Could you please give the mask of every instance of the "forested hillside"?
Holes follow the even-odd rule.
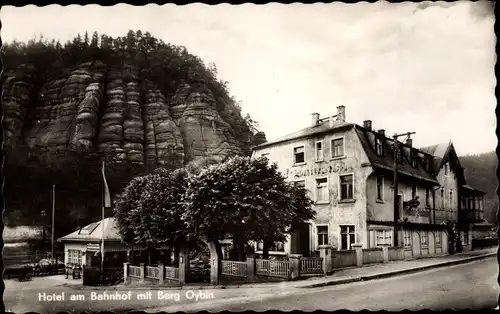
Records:
[[[498,207],[498,199],[496,189],[497,191],[498,182],[496,174],[497,164],[497,154],[494,152],[480,154],[463,156],[459,158],[462,165],[465,169],[465,175],[468,184],[475,188],[487,193],[484,198],[485,208],[485,217],[489,222],[496,223],[496,214]]]
[[[233,155],[249,155],[251,146],[265,141],[265,135],[257,129],[258,125],[248,116],[242,117],[240,105],[230,93],[227,83],[219,79],[215,64],[207,65],[198,57],[189,53],[185,47],[172,45],[141,31],[129,31],[125,36],[116,38],[98,33],[78,35],[72,40],[64,43],[43,38],[34,39],[26,43],[16,42],[4,43],[2,50],[4,69],[2,77],[4,121],[5,187],[5,223],[12,225],[38,225],[43,220],[39,212],[51,210],[52,185],[56,185],[56,222],[58,236],[100,217],[102,185],[100,161],[107,160],[107,172],[112,193],[118,193],[133,176],[161,167],[174,168],[182,167],[208,157],[222,160]]]

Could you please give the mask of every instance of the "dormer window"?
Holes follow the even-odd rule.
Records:
[[[399,146],[396,153],[397,155],[397,161],[398,163],[402,163],[403,159],[403,152],[401,148]]]
[[[410,154],[411,163],[413,168],[417,168],[418,162],[418,156],[415,151],[412,151]]]
[[[376,141],[376,154],[379,156],[383,156],[383,147],[382,140],[381,138],[377,138]]]

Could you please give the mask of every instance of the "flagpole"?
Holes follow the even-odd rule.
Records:
[[[103,274],[104,268],[104,234],[105,228],[104,229],[105,210],[105,174],[104,169],[105,171],[105,163],[103,160],[102,165],[103,180],[102,189],[102,215],[101,230],[102,228],[101,237],[101,280],[105,279],[104,278],[104,272]]]
[[[52,192],[52,225],[51,250],[51,258],[54,259],[55,257],[54,252],[54,248],[55,230],[55,185],[53,185]]]

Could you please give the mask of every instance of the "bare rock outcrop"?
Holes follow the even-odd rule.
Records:
[[[32,97],[34,90],[34,82],[35,68],[24,65],[19,67],[16,73],[11,73],[3,83],[3,91],[2,100],[4,112],[3,126],[5,139],[3,144],[7,147],[14,147],[17,141],[21,136],[26,117],[27,109],[32,101]]]
[[[234,128],[244,120],[239,115],[237,122],[228,120],[232,119],[231,115],[221,111],[222,105],[216,101],[210,89],[202,82],[181,85],[172,99],[167,100],[158,87],[151,82],[140,77],[138,69],[128,65],[111,67],[99,61],[93,61],[79,65],[66,75],[46,81],[35,94],[32,67],[22,67],[14,74],[4,79],[4,92],[3,101],[5,113],[4,124],[7,148],[14,146],[15,141],[22,141],[32,148],[42,148],[49,151],[72,150],[88,152],[97,151],[110,154],[118,161],[130,163],[164,165],[180,167],[198,158],[211,157],[221,159],[234,155],[246,154],[244,147],[249,145],[246,139],[253,136],[246,128]]]
[[[31,127],[27,128],[24,135],[25,140],[30,147],[41,148],[51,150],[63,150],[77,146],[87,150],[92,147],[92,141],[95,131],[102,81],[104,77],[105,65],[101,63],[86,63],[73,70],[69,76],[49,81],[42,86],[40,93],[28,114],[28,120],[32,123]]]
[[[186,85],[182,86],[174,97],[171,103],[173,115],[175,120],[179,126],[184,140],[184,149],[186,156],[185,161],[188,162],[197,158],[201,158],[209,156],[224,157],[243,154],[236,140],[230,125],[222,119],[216,108],[215,101],[211,91],[201,82],[192,86]]]

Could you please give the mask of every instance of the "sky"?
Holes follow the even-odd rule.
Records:
[[[215,5],[193,4],[183,6],[150,4],[142,7],[122,4],[108,7],[93,5],[2,7],[0,13],[2,24],[1,35],[3,41],[27,41],[37,35],[67,41],[79,33],[96,31],[111,36],[125,36],[129,29],[147,31],[166,42],[186,47],[190,53],[197,55],[207,63],[215,63],[221,78],[229,83],[230,92],[242,103],[243,114],[249,113],[270,140],[309,126],[312,112],[324,117],[336,114],[336,106],[346,106],[346,121],[362,125],[364,120],[372,120],[374,129],[385,129],[387,135],[411,131],[414,145],[420,147],[452,140],[459,155],[475,154],[494,150],[497,144],[495,106],[495,52],[494,13],[485,2],[452,2],[390,3],[386,2],[346,4],[341,3],[317,4]]]

